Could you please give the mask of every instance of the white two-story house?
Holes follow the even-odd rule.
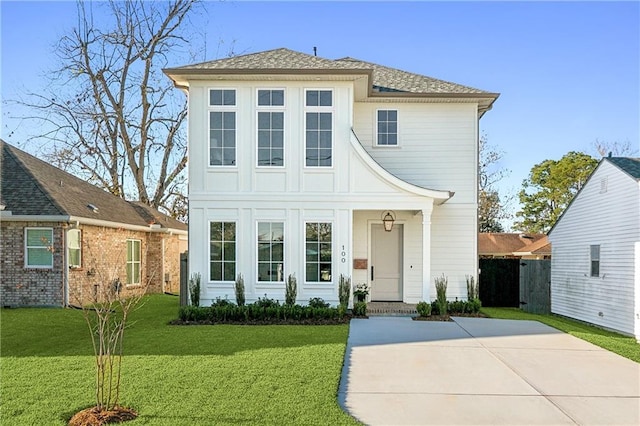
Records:
[[[298,303],[304,304],[313,296],[337,304],[339,275],[351,277],[353,284],[370,284],[369,300],[414,303],[435,298],[434,277],[448,277],[448,298],[466,298],[466,276],[478,276],[477,237],[478,120],[491,108],[497,94],[350,58],[330,60],[285,49],[279,49],[163,70],[188,95],[189,173],[189,271],[203,276],[201,302],[204,306],[219,297],[234,300],[234,282],[239,273],[244,277],[248,303],[265,296],[283,301],[287,276],[294,274],[298,281]]]

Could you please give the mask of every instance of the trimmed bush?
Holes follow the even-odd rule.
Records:
[[[353,315],[357,317],[366,317],[367,313],[367,303],[365,302],[355,302],[353,306]]]
[[[422,301],[417,304],[416,309],[418,313],[421,317],[427,317],[431,315],[432,308],[430,304],[424,301]]]
[[[316,320],[333,320],[338,321],[346,318],[346,311],[344,307],[336,308],[316,306],[282,305],[272,299],[264,298],[253,304],[238,306],[232,303],[223,303],[206,307],[185,306],[180,308],[178,317],[180,321],[191,322],[200,322],[207,321],[212,323],[239,322],[276,322]]]
[[[330,304],[326,302],[321,298],[317,297],[315,298],[311,298],[308,303],[308,306],[315,308],[327,308],[331,305]]]

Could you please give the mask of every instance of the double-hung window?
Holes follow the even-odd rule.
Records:
[[[306,251],[305,258],[306,282],[312,282],[316,283],[323,282],[330,282],[332,275],[332,224],[324,222],[314,222],[305,224],[305,241]]]
[[[590,245],[590,277],[599,277],[600,273],[600,245]]]
[[[257,166],[273,166],[280,167],[284,166],[284,90],[266,90],[258,89],[257,105],[258,109],[257,118],[258,125],[257,132]]]
[[[284,223],[280,222],[259,222],[257,228],[257,248],[258,252],[257,256],[258,282],[284,282]]]
[[[377,146],[398,146],[398,110],[377,110]]]
[[[126,241],[127,245],[126,274],[127,279],[126,284],[129,285],[136,285],[141,283],[141,241],[139,240],[129,239]]]
[[[234,281],[236,274],[236,222],[210,222],[210,272],[209,281]]]
[[[68,264],[70,268],[81,268],[81,229],[70,229],[67,233]]]
[[[210,89],[209,94],[209,166],[236,166],[236,91],[233,89]]]
[[[53,268],[53,228],[25,228],[25,268]]]
[[[333,129],[333,92],[330,90],[305,90],[305,127],[306,131],[305,140],[305,165],[308,167],[332,167]]]

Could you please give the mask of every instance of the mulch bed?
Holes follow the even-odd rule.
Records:
[[[183,321],[178,319],[170,321],[169,325],[181,325],[185,326],[190,325],[215,325],[219,324],[238,325],[333,325],[348,324],[351,318],[356,318],[348,315],[340,319],[314,319],[296,320],[292,319],[288,320],[263,320],[241,321],[212,321],[208,320],[198,321]]]
[[[100,426],[111,423],[119,423],[136,419],[138,415],[134,410],[124,407],[116,407],[112,410],[101,410],[94,406],[83,410],[75,414],[69,421],[68,426]]]

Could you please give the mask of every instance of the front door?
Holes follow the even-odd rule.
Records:
[[[403,225],[396,224],[390,232],[385,231],[382,224],[373,224],[371,230],[371,240],[372,262],[370,268],[371,301],[402,301],[402,264],[403,256],[402,252],[403,230]]]

